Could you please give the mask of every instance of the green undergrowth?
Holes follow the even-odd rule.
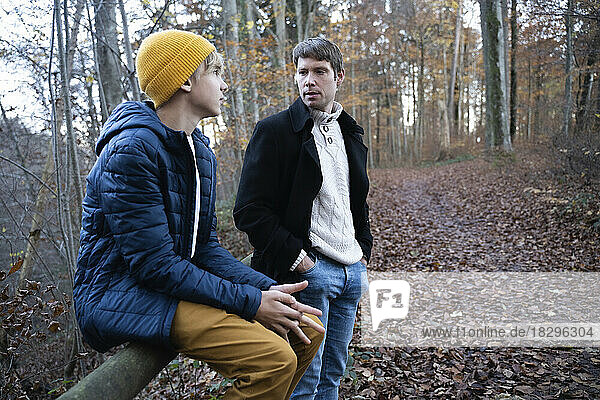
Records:
[[[418,166],[424,168],[433,167],[444,166],[456,163],[473,160],[477,158],[476,156],[469,154],[465,154],[453,158],[442,160],[436,161],[430,160],[422,161]]]

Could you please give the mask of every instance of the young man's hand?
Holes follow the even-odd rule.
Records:
[[[315,264],[312,260],[307,254],[297,266],[296,268],[296,272],[300,272],[301,273],[306,271],[314,266]]]
[[[270,287],[268,291],[263,291],[260,306],[254,318],[267,328],[274,331],[287,340],[287,332],[292,331],[304,342],[309,345],[310,341],[301,329],[300,322],[321,333],[326,333],[323,327],[304,315],[304,313],[320,316],[322,314],[320,310],[298,302],[291,294],[302,290],[308,286],[308,281],[293,284],[275,285]]]

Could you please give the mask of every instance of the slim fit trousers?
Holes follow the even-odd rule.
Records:
[[[288,333],[289,343],[277,334],[255,321],[250,322],[238,316],[213,307],[180,300],[173,321],[171,331],[171,341],[177,351],[191,358],[204,361],[225,377],[234,379],[233,385],[227,392],[224,399],[260,399],[279,400],[288,399],[299,380],[317,352],[323,339],[322,334],[302,324],[300,325],[307,337],[311,340],[311,344],[305,344],[294,334]],[[319,321],[318,317],[308,316],[315,321]]]

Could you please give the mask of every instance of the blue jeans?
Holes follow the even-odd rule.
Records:
[[[345,370],[348,353],[348,346],[351,340],[358,303],[361,296],[368,289],[368,281],[365,265],[360,262],[345,266],[321,255],[317,255],[315,266],[300,274],[302,278],[309,282],[308,287],[297,294],[297,299],[301,302],[320,309],[323,314],[320,319],[326,329],[325,337],[315,357],[296,387],[291,397],[294,400],[337,400],[339,385]]]

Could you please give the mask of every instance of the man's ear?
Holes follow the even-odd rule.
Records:
[[[180,89],[185,92],[187,93],[191,92],[192,86],[191,78],[189,78],[181,85]]]
[[[336,84],[338,88],[342,83],[345,77],[345,72],[343,68],[337,75],[336,80]]]

